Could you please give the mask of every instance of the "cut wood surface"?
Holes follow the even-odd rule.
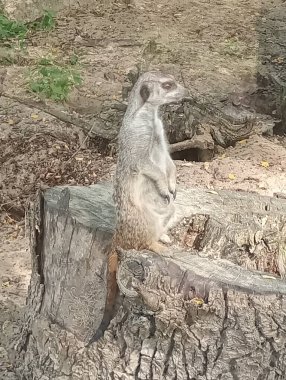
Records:
[[[282,279],[285,249],[285,227],[286,201],[278,198],[264,197],[249,193],[200,189],[179,189],[172,232],[173,242],[167,254],[162,256],[147,251],[139,252],[133,251],[121,252],[119,281],[128,292],[119,299],[119,309],[102,339],[88,346],[88,342],[100,324],[104,310],[106,291],[105,282],[106,258],[115,224],[115,217],[111,185],[107,183],[89,187],[55,187],[40,195],[31,213],[31,248],[33,267],[24,325],[15,345],[14,364],[19,374],[27,379],[204,379],[284,379],[286,347],[285,317],[286,313],[286,282]]]

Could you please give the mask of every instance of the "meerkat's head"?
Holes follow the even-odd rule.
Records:
[[[181,100],[189,94],[186,88],[176,82],[175,78],[172,75],[164,74],[160,72],[153,71],[145,73],[139,77],[137,84],[137,89],[144,103],[147,102],[155,106],[159,106],[165,104],[176,102]]]

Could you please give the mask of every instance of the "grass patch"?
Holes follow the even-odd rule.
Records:
[[[76,69],[69,66],[60,66],[52,62],[48,59],[42,59],[39,63],[37,67],[32,71],[30,76],[29,87],[31,91],[40,95],[41,96],[57,101],[61,101],[66,100],[69,93],[73,87],[82,83],[82,80],[80,74]]]
[[[55,26],[55,16],[53,12],[45,10],[43,15],[37,20],[33,22],[27,23],[12,20],[5,16],[4,14],[0,13],[0,41],[9,39],[16,38],[21,41],[23,41],[29,31],[38,30],[52,30]]]
[[[28,31],[27,27],[24,23],[8,19],[5,15],[1,14],[0,15],[0,40],[10,39],[11,38],[15,38],[15,37],[21,40],[23,40],[25,37]]]
[[[241,57],[243,52],[243,47],[240,42],[237,38],[230,38],[224,41],[224,45],[222,51],[223,54],[226,55],[232,56]]]
[[[55,26],[55,15],[53,12],[46,10],[45,9],[43,16],[41,17],[37,20],[29,24],[30,28],[36,30],[50,30],[54,28]]]

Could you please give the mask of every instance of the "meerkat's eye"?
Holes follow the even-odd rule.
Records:
[[[175,88],[175,86],[176,86],[174,82],[169,82],[171,81],[162,83],[162,85],[161,85],[163,89],[169,90],[173,88]]]

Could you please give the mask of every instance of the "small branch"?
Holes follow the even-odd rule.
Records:
[[[286,193],[279,192],[275,192],[274,194],[273,192],[273,195],[275,198],[284,199],[286,200]]]
[[[31,108],[35,108],[52,116],[63,122],[70,124],[82,129],[87,133],[92,133],[91,137],[98,137],[106,139],[111,140],[115,138],[114,133],[108,131],[105,125],[102,120],[98,119],[98,121],[92,125],[89,123],[80,119],[79,117],[71,116],[57,109],[50,105],[48,105],[41,101],[35,101],[31,99],[16,97],[18,96],[10,95],[5,93],[1,93],[0,96],[13,100],[26,106]]]
[[[194,148],[205,150],[210,150],[214,149],[214,143],[212,138],[210,134],[204,134],[199,136],[195,136],[191,139],[171,144],[170,143],[169,149],[171,154],[172,153],[189,149],[196,149]]]

